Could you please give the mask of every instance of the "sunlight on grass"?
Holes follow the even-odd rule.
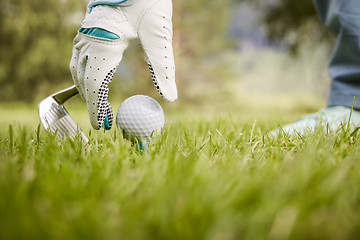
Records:
[[[59,143],[55,136],[45,131],[40,124],[36,104],[0,104],[0,135],[0,239],[204,239],[217,240],[246,239],[355,239],[359,234],[360,213],[359,209],[360,183],[359,170],[360,148],[358,131],[349,131],[345,128],[327,134],[322,128],[306,136],[287,136],[267,137],[269,131],[299,118],[302,114],[315,111],[325,106],[325,96],[321,94],[324,87],[314,87],[313,80],[319,78],[319,83],[327,83],[328,79],[321,75],[314,74],[314,69],[305,71],[309,66],[304,55],[292,68],[286,65],[291,59],[273,52],[257,55],[269,64],[265,66],[254,55],[235,57],[241,74],[239,79],[225,79],[220,85],[214,85],[194,82],[194,88],[189,88],[189,95],[172,105],[159,100],[165,112],[165,125],[161,135],[152,141],[144,154],[138,153],[129,141],[124,140],[115,126],[108,132],[92,130],[88,118],[86,106],[78,96],[65,104],[68,111],[89,137],[90,141],[86,147],[78,140],[62,139]],[[322,69],[323,51],[313,55],[311,67]],[[115,113],[122,100],[115,95],[110,98]],[[298,76],[303,76],[305,86],[296,89]],[[199,95],[189,96],[194,91]]]
[[[326,134],[320,130],[306,137],[284,137],[266,138],[266,132],[275,125],[266,118],[259,118],[255,121],[230,114],[226,116],[211,116],[204,118],[183,116],[173,117],[166,125],[162,134],[152,141],[145,155],[137,153],[128,141],[124,140],[116,129],[106,133],[91,130],[89,147],[85,147],[78,141],[63,140],[60,144],[41,128],[28,128],[15,124],[3,131],[0,143],[0,193],[0,239],[28,238],[74,239],[84,238],[117,239],[284,239],[310,238],[315,239],[351,239],[359,233],[359,204],[360,182],[358,161],[360,157],[359,144],[359,134],[340,131]]]

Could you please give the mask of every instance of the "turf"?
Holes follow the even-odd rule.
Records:
[[[86,147],[76,140],[63,139],[59,144],[54,136],[44,131],[40,125],[32,124],[13,123],[1,130],[0,149],[0,239],[212,239],[355,239],[360,233],[360,137],[358,131],[349,130],[346,126],[333,133],[319,128],[313,133],[306,136],[281,136],[268,138],[265,133],[278,124],[265,117],[259,119],[231,115],[195,117],[185,113],[168,117],[163,133],[151,142],[147,151],[141,154],[114,129],[109,132],[90,131],[90,144]]]

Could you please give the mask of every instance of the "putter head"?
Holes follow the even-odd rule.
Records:
[[[80,128],[75,121],[67,111],[63,105],[64,102],[69,99],[74,95],[78,94],[76,87],[73,86],[58,92],[42,100],[38,105],[38,109],[40,120],[42,124],[46,130],[50,129],[50,131],[57,134],[61,138],[67,135],[73,139],[78,135],[86,145],[89,141],[86,135]]]

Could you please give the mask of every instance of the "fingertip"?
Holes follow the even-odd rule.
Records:
[[[166,101],[170,102],[174,102],[176,101],[178,97],[176,84],[165,85],[161,90],[161,95]]]
[[[169,97],[165,98],[166,101],[171,102],[175,102],[177,100],[177,96],[175,97]]]

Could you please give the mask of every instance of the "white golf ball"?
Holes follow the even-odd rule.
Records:
[[[124,137],[130,140],[134,140],[134,138],[140,141],[144,141],[156,136],[160,134],[163,127],[165,119],[163,110],[158,102],[152,98],[148,96],[140,95],[136,95],[126,99],[120,106],[118,109],[116,117],[116,123],[119,128],[123,133]]]

